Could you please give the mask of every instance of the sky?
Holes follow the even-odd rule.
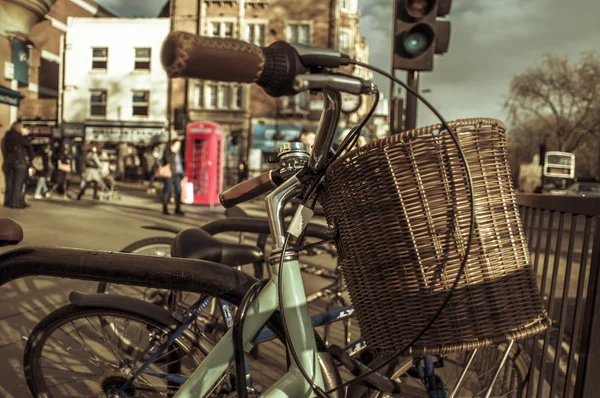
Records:
[[[433,72],[421,73],[421,89],[431,90],[426,96],[447,120],[468,117],[493,117],[506,121],[506,113],[503,108],[511,79],[521,71],[538,65],[544,54],[549,53],[567,56],[575,62],[584,52],[595,50],[600,46],[600,24],[597,19],[600,14],[600,0],[454,0],[448,18],[452,24],[449,50],[446,54],[435,56]],[[389,71],[392,34],[393,0],[358,0],[361,13],[361,29],[370,47],[370,63]],[[101,4],[121,16],[155,16],[166,0],[96,0]],[[418,122],[421,126],[437,122],[434,117],[420,105]],[[386,97],[390,90],[385,79],[376,78],[376,82]],[[406,74],[402,71],[399,76],[404,80]]]

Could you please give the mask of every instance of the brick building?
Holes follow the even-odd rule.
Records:
[[[336,48],[363,61],[368,61],[368,47],[360,32],[357,0],[173,0],[165,5],[160,16],[172,16],[172,29],[191,32],[206,36],[229,37],[252,42],[260,46],[267,46],[278,39],[321,47]],[[251,168],[260,168],[268,156],[275,152],[279,143],[272,138],[280,138],[281,142],[296,138],[303,128],[315,129],[323,107],[322,97],[302,93],[294,97],[271,98],[257,85],[243,85],[195,80],[171,79],[171,120],[177,130],[182,133],[188,121],[209,120],[221,124],[227,136],[240,135],[236,146],[227,138],[226,155],[226,165],[233,170],[242,157],[250,157]],[[348,70],[366,77],[366,71]],[[366,113],[366,102],[357,113]],[[349,117],[357,120],[357,114]]]
[[[60,108],[59,91],[61,76],[61,46],[68,16],[90,17],[97,16],[109,17],[114,15],[91,0],[3,0],[0,4],[0,125],[0,139],[11,124],[19,118],[35,137],[33,142],[47,142],[53,134],[59,136],[58,124]],[[4,176],[0,174],[0,191],[4,191]]]

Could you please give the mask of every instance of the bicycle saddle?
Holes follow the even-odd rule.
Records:
[[[206,232],[198,228],[192,228],[180,232],[174,239],[171,249],[171,256],[175,257],[206,260],[232,266],[244,265],[258,262],[263,260],[263,253],[259,248],[249,245],[225,243],[215,238]]]
[[[0,218],[0,246],[16,245],[22,241],[23,237],[23,230],[21,226],[15,221],[9,218]]]

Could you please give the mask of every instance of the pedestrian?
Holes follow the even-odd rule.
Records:
[[[147,192],[149,194],[156,194],[155,182],[156,180],[156,173],[161,164],[161,155],[159,145],[155,145],[152,151],[152,165],[150,171],[149,182],[149,186]]]
[[[63,149],[57,153],[54,162],[55,166],[54,175],[54,183],[49,193],[50,195],[54,194],[60,187],[64,199],[68,199],[68,175],[72,170],[72,160],[68,146],[63,146]]]
[[[99,158],[97,145],[93,144],[90,149],[89,149],[85,159],[85,169],[80,187],[80,191],[77,197],[77,200],[81,200],[82,196],[84,195],[88,185],[90,182],[94,184],[94,199],[99,199],[98,192],[99,184],[102,184],[102,177],[101,173],[102,169],[102,164]]]
[[[181,152],[181,140],[177,139],[171,143],[170,147],[166,148],[163,155],[162,164],[163,167],[168,165],[170,170],[170,175],[165,181],[163,189],[163,214],[169,215],[168,206],[170,200],[172,187],[174,191],[175,201],[175,214],[182,216],[185,214],[181,209],[181,195],[182,191],[181,182],[184,172],[184,167]]]
[[[245,158],[242,158],[238,166],[238,183],[240,183],[248,179],[249,172],[248,165]]]
[[[309,146],[309,149],[312,149],[313,146],[315,141],[316,135],[317,134],[313,131],[305,128],[301,132],[297,138],[291,141],[292,142],[300,142]]]
[[[368,139],[366,135],[362,134],[358,137],[358,138],[356,146],[359,148],[364,146],[368,144]]]
[[[26,208],[23,198],[23,190],[27,177],[29,164],[33,154],[31,142],[25,137],[26,133],[23,128],[21,123],[17,121],[12,124],[10,130],[6,132],[4,139],[4,146],[6,154],[5,158],[6,166],[6,180],[7,200],[4,206],[12,208]]]
[[[35,199],[42,199],[42,197],[48,197],[49,195],[48,181],[52,174],[51,149],[50,145],[45,145],[41,154],[35,158],[32,163],[36,171],[38,178],[34,196]]]

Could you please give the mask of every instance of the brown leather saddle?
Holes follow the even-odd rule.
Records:
[[[15,221],[9,218],[0,218],[0,246],[16,245],[22,241],[23,237],[23,230],[21,226]]]

